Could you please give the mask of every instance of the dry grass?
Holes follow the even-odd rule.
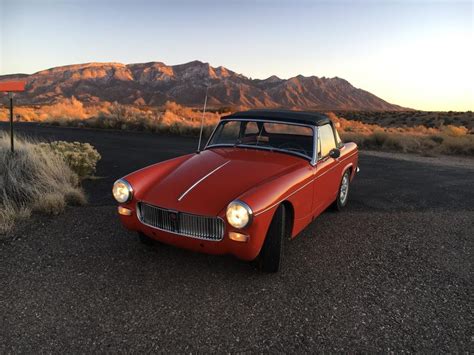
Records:
[[[449,125],[438,128],[431,128],[423,126],[405,127],[394,127],[386,128],[373,124],[366,124],[359,121],[351,121],[337,116],[333,113],[329,113],[332,120],[336,122],[342,139],[346,141],[352,141],[358,144],[361,149],[414,153],[430,156],[442,154],[451,155],[463,155],[474,156],[474,135],[470,133],[466,127]]]
[[[394,151],[427,155],[445,154],[462,155],[473,155],[474,119],[472,112],[432,112],[410,111],[408,112],[349,112],[329,113],[332,119],[338,123],[341,136],[346,140],[355,141],[363,149]],[[185,136],[196,136],[199,132],[202,115],[201,111],[185,107],[169,101],[162,107],[152,107],[125,105],[106,102],[84,105],[73,97],[49,106],[33,107],[20,107],[15,110],[21,121],[40,121],[55,125],[144,131]],[[222,115],[228,114],[228,108],[206,113],[204,121],[204,136],[208,136]],[[0,110],[0,119],[7,119],[7,110]]]
[[[338,115],[352,121],[357,121],[368,124],[375,124],[382,127],[409,127],[424,126],[430,128],[439,128],[450,125],[459,127],[464,126],[470,130],[474,130],[474,114],[472,111],[458,112],[449,111],[445,112],[413,111],[402,112],[404,111],[389,112],[391,111],[381,112],[347,111],[345,112],[334,112]]]
[[[126,130],[132,130],[147,131],[165,134],[173,134],[185,136],[193,136],[197,135],[200,129],[202,114],[200,111],[185,107],[172,102],[168,102],[161,108],[141,108],[117,104],[112,104],[107,113],[81,121],[77,121],[75,125],[97,128],[108,128]],[[206,112],[204,119],[204,132],[209,133],[217,123],[220,117],[219,113]],[[55,120],[49,120],[52,124]]]
[[[33,142],[21,139],[16,139],[16,152],[11,154],[9,144],[9,136],[1,132],[0,137],[0,184],[0,233],[4,234],[10,231],[16,220],[29,216],[32,211],[51,214],[62,213],[67,203],[82,204],[86,202],[84,193],[79,186],[79,179],[62,157],[51,150],[42,148]]]
[[[15,117],[20,120],[28,122],[32,121],[43,122],[49,120],[49,119],[60,118],[65,121],[72,121],[80,119],[86,119],[91,115],[100,113],[102,111],[103,105],[92,105],[87,108],[79,101],[73,97],[74,98],[63,100],[52,105],[36,106],[15,106]],[[8,120],[9,111],[5,108],[0,111],[0,120]]]
[[[188,136],[194,136],[199,133],[202,116],[202,111],[179,105],[173,102],[168,102],[162,107],[152,107],[125,105],[107,102],[85,105],[73,97],[51,105],[39,106],[24,106],[15,108],[15,115],[18,120],[41,122],[54,125],[129,130],[147,131],[165,134],[174,134]],[[227,114],[221,111],[217,112],[206,112],[204,119],[204,133],[209,134],[220,118],[222,114]],[[8,120],[8,112],[6,108],[0,110],[0,120]]]

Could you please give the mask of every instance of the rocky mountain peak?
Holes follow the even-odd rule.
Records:
[[[52,68],[29,75],[12,74],[0,77],[0,81],[21,77],[27,80],[27,91],[16,97],[20,104],[49,104],[73,96],[84,102],[115,101],[125,104],[139,103],[149,105],[161,105],[168,101],[174,101],[183,105],[194,106],[202,105],[205,85],[209,85],[209,103],[213,106],[232,106],[242,108],[260,108],[283,107],[295,109],[328,110],[404,110],[404,108],[389,103],[366,91],[354,87],[347,81],[339,77],[330,78],[298,75],[288,79],[281,79],[275,75],[262,80],[258,79],[252,80],[222,66],[214,67],[207,63],[196,60],[184,64],[170,65],[158,61],[143,63],[124,64],[120,63],[91,63],[75,64]]]

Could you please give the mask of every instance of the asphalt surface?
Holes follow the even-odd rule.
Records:
[[[259,273],[253,264],[226,257],[198,254],[162,245],[149,248],[139,243],[135,235],[121,229],[110,192],[113,181],[131,171],[152,163],[193,151],[197,139],[156,136],[152,134],[43,127],[25,124],[18,127],[18,133],[49,140],[58,139],[93,143],[103,156],[96,173],[103,178],[84,183],[91,203],[85,207],[75,207],[56,217],[37,215],[19,225],[11,235],[0,243],[0,352],[28,353],[33,352],[243,352],[400,351],[449,352],[474,350],[472,280],[474,221],[474,168],[452,168],[363,155],[360,160],[361,172],[352,185],[349,205],[343,213],[326,212],[304,230],[285,252],[285,265],[280,273],[272,275]]]

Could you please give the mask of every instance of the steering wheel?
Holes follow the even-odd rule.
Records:
[[[295,151],[302,152],[307,156],[310,156],[306,150],[299,144],[292,142],[285,142],[281,144],[280,143],[279,148],[284,149]]]

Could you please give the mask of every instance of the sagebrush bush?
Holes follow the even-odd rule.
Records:
[[[79,185],[79,177],[69,166],[61,156],[50,149],[41,148],[34,142],[16,138],[14,154],[10,152],[10,142],[8,134],[0,133],[0,233],[4,234],[10,230],[17,219],[26,217],[33,211],[56,214],[63,211],[67,203],[73,202],[81,204],[85,203],[85,195]]]
[[[57,141],[49,143],[41,143],[37,145],[42,149],[48,149],[64,159],[65,161],[76,174],[82,179],[88,176],[92,176],[95,172],[97,163],[101,158],[101,156],[93,146],[88,143],[73,142]]]
[[[449,136],[455,137],[459,137],[464,136],[468,134],[468,130],[466,127],[460,126],[447,125],[442,127],[441,130],[443,133]]]
[[[474,156],[474,135],[468,135],[464,136],[458,137],[449,136],[445,136],[443,142],[439,148],[439,152],[443,154],[464,155],[469,155]]]

